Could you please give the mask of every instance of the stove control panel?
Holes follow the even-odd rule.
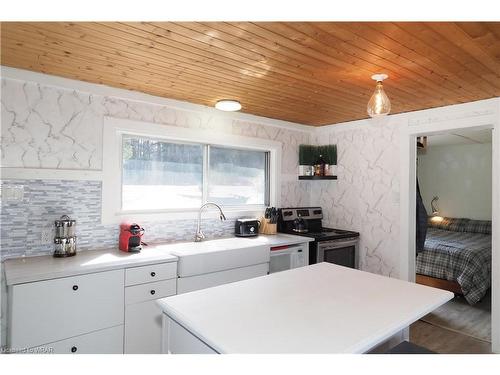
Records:
[[[284,208],[280,209],[281,213],[281,217],[283,221],[292,221],[300,217],[301,217],[307,220],[318,219],[323,219],[322,210],[320,207],[305,207],[303,208]]]

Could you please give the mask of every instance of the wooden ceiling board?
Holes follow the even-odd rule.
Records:
[[[242,111],[250,114],[316,126],[367,118],[366,105],[374,89],[371,74],[382,72],[390,75],[383,85],[392,103],[392,114],[455,104],[500,96],[500,23],[488,22],[201,22],[2,22],[1,27],[1,64],[8,66],[148,93],[154,95],[210,106],[225,98],[238,99],[242,104]]]

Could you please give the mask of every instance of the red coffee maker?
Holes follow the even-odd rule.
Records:
[[[123,223],[120,225],[119,246],[119,250],[127,252],[140,252],[142,249],[142,243],[141,239],[144,234],[144,229],[139,225],[135,223]]]

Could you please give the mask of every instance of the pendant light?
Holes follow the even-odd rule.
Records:
[[[368,103],[367,108],[367,112],[370,117],[376,117],[383,116],[389,114],[391,107],[390,101],[383,88],[382,81],[388,78],[388,74],[374,74],[371,78],[377,82],[374,94],[373,94]]]

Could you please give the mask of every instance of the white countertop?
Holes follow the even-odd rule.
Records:
[[[161,299],[157,301],[164,312],[209,346],[220,353],[361,353],[366,352],[454,297],[450,292],[327,263],[304,267],[230,284]]]
[[[144,249],[139,253],[128,253],[120,251],[117,249],[84,251],[78,252],[74,257],[60,258],[56,258],[51,255],[10,259],[6,260],[4,265],[6,281],[7,285],[17,284],[63,277],[85,274],[129,267],[138,266],[162,262],[177,262],[177,257],[170,254],[168,250],[160,249],[153,247]]]
[[[76,256],[65,258],[55,258],[51,255],[8,259],[4,263],[6,282],[9,285],[91,273],[164,262],[174,262],[178,260],[175,254],[183,254],[207,251],[212,251],[217,248],[239,248],[250,247],[254,245],[283,246],[312,241],[314,239],[286,234],[278,234],[276,235],[262,235],[250,238],[234,237],[203,241],[198,243],[192,242],[183,242],[163,244],[156,244],[146,247],[139,253],[128,253],[120,251],[116,248],[102,250],[84,251],[78,252]]]

